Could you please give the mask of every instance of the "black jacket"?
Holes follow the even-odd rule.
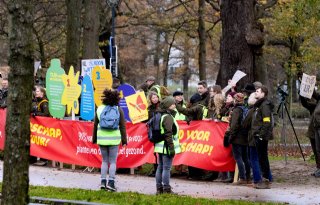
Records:
[[[273,138],[273,112],[274,106],[271,101],[265,98],[262,98],[257,101],[254,106],[254,112],[252,120],[251,129],[252,133],[255,138],[259,138],[265,140],[272,140]]]
[[[230,135],[229,142],[232,144],[244,145],[248,145],[248,139],[247,134],[248,136],[247,130],[243,128],[242,123],[243,110],[242,109],[240,106],[244,106],[241,104],[236,104],[233,110],[231,115],[229,127],[230,127],[229,132],[229,137]]]

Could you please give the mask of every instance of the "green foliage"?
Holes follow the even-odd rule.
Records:
[[[315,73],[320,64],[319,43],[317,38],[320,31],[320,23],[319,2],[316,0],[301,0],[297,1],[293,0],[283,0],[278,3],[276,7],[272,11],[272,18],[265,19],[264,22],[267,27],[269,38],[279,42],[284,46],[290,49],[289,60],[285,66],[287,75],[291,75],[301,68],[299,67],[303,65],[303,71],[309,73]],[[277,52],[275,49],[270,52]]]

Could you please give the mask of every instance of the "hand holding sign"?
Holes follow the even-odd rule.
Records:
[[[309,99],[311,99],[312,95],[314,91],[316,80],[316,76],[311,76],[304,73],[303,74],[302,79],[300,87],[300,96],[305,97]]]
[[[232,81],[229,81],[227,86],[224,89],[223,87],[222,93],[225,93],[230,89],[235,86],[236,86],[237,82],[245,76],[246,76],[246,73],[243,72],[239,70],[237,70],[235,74],[234,74],[232,79],[230,80]]]

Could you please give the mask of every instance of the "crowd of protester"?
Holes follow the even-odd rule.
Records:
[[[174,156],[181,152],[178,136],[179,127],[177,121],[183,120],[189,123],[194,120],[210,120],[227,122],[229,125],[224,137],[223,143],[225,147],[232,146],[232,151],[240,176],[234,181],[234,172],[219,172],[217,180],[224,182],[232,182],[236,185],[245,185],[252,184],[255,189],[269,189],[273,180],[268,155],[268,142],[273,139],[273,132],[274,121],[273,117],[274,105],[268,98],[268,88],[259,82],[248,83],[242,90],[233,86],[225,94],[219,85],[208,86],[205,81],[198,82],[196,93],[191,96],[189,100],[185,100],[184,94],[181,90],[177,90],[170,95],[166,89],[156,83],[155,77],[149,76],[139,89],[145,92],[148,100],[148,112],[149,120],[157,111],[162,114],[162,127],[165,140],[155,144],[155,153],[156,163],[150,176],[155,176],[157,194],[166,193],[173,193],[170,184],[170,172]],[[106,89],[103,94],[103,105],[97,108],[94,123],[93,142],[99,145],[102,153],[101,176],[101,189],[116,191],[115,184],[116,162],[119,144],[127,145],[124,114],[119,106],[120,116],[119,129],[111,134],[99,127],[99,117],[104,107],[110,105],[118,105],[120,98],[117,88],[121,82],[116,80],[111,91]],[[312,175],[320,178],[320,95],[315,91],[311,99],[300,97],[302,105],[309,110],[311,117],[307,135],[309,139],[315,156],[317,169]],[[32,102],[32,116],[50,116],[45,87],[38,85],[34,87]],[[211,176],[218,173],[180,164],[174,168],[178,174],[185,175],[192,179],[212,179]],[[3,78],[0,93],[0,109],[7,108],[8,84],[8,79]],[[48,160],[30,156],[30,162],[39,165],[47,165]],[[118,137],[115,141],[115,132]]]
[[[185,101],[182,90],[174,91],[172,95],[174,97],[176,108],[169,112],[175,120],[184,120],[188,122],[195,120],[211,120],[228,122],[229,126],[226,132],[224,142],[225,147],[232,145],[232,152],[239,171],[239,179],[233,184],[238,185],[253,184],[253,187],[259,189],[269,189],[272,181],[272,176],[268,156],[268,142],[273,139],[272,131],[273,127],[273,111],[274,107],[271,101],[268,100],[268,89],[259,82],[249,83],[242,89],[238,90],[233,86],[227,93],[223,93],[220,85],[208,86],[205,81],[199,81],[197,88],[197,93],[193,94],[188,102]],[[151,76],[147,78],[146,83],[139,87],[145,92],[148,97],[149,105],[148,110],[150,119],[153,115],[160,108],[161,102],[168,97],[161,95],[159,87],[155,82],[155,78]],[[183,171],[187,172],[189,178],[196,179],[210,179],[212,172],[189,166]],[[218,179],[224,182],[233,182],[234,172],[228,172],[224,173],[219,173]],[[175,166],[181,174],[184,166]],[[157,180],[157,193],[159,193],[159,185]]]

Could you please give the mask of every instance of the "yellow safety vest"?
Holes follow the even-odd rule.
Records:
[[[174,118],[176,120],[186,120],[186,116],[185,115],[181,113],[175,108],[176,114]],[[182,107],[185,108],[187,107],[183,104]]]
[[[178,124],[174,118],[173,117],[174,123],[177,129],[177,133],[176,134],[172,136],[173,140],[174,148],[176,154],[181,153],[181,149],[179,141],[179,136],[178,138],[179,132],[179,128]],[[164,141],[162,141],[160,142],[155,144],[154,151],[154,152],[158,153],[167,154],[169,150],[170,149],[166,147]],[[161,134],[164,134],[164,129],[162,124],[163,122],[164,117],[168,115],[169,114],[164,114],[161,118]]]
[[[119,145],[121,141],[121,134],[119,129],[115,130],[105,129],[101,128],[99,124],[98,123],[97,136],[97,144],[102,145]],[[103,105],[99,106],[96,112],[97,116],[100,122],[100,116],[103,110],[106,106],[107,105]]]

